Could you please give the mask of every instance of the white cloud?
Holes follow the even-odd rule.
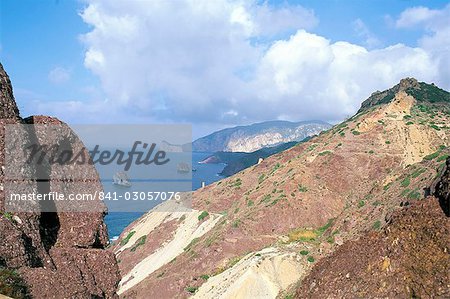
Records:
[[[363,21],[359,18],[353,22],[353,28],[357,35],[362,38],[364,39],[364,43],[367,47],[372,48],[379,46],[381,43],[379,39],[372,33]]]
[[[450,5],[448,3],[442,10],[434,10],[424,7],[415,7],[407,9],[402,13],[396,21],[397,27],[406,29],[420,25],[425,30],[425,34],[423,36],[418,42],[419,46],[427,52],[437,64],[439,75],[436,83],[440,84],[444,88],[450,88]]]
[[[288,6],[274,7],[254,1],[225,0],[205,1],[130,1],[88,0],[88,5],[81,15],[84,21],[92,26],[92,30],[81,37],[86,46],[85,66],[100,78],[104,92],[110,100],[111,105],[141,119],[149,118],[159,121],[168,121],[229,124],[282,118],[294,120],[308,119],[339,120],[352,113],[359,107],[361,101],[376,90],[390,87],[404,77],[413,76],[420,80],[433,81],[445,87],[450,87],[449,78],[441,66],[450,55],[444,40],[436,38],[443,31],[439,29],[429,36],[433,39],[422,38],[420,47],[414,48],[401,44],[374,50],[375,38],[361,20],[355,24],[356,29],[367,42],[368,48],[345,42],[331,42],[327,38],[307,32],[319,22],[313,12],[300,6]],[[437,39],[440,43],[440,55],[430,48]],[[288,38],[282,37],[291,32]]]
[[[418,6],[420,7],[415,7],[409,8],[402,12],[400,16],[395,23],[398,28],[406,28],[414,26],[424,22],[430,21],[441,13],[439,10],[433,10],[422,6]]]
[[[71,76],[70,71],[62,67],[55,67],[49,72],[48,77],[49,81],[52,83],[57,84],[61,84],[66,82],[69,81]]]

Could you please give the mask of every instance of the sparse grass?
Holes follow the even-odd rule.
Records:
[[[186,252],[191,250],[191,248],[201,239],[197,238],[195,238],[184,248],[184,252],[185,250]]]
[[[258,184],[260,184],[264,181],[265,177],[265,174],[261,174],[258,179]]]
[[[266,203],[270,201],[271,199],[271,194],[268,194],[264,195],[260,202],[261,203]]]
[[[323,156],[331,154],[331,151],[324,151],[322,152],[321,152],[317,155],[322,156]]]
[[[437,162],[441,162],[447,160],[449,157],[449,155],[448,154],[440,156],[437,160]]]
[[[434,153],[426,156],[425,155],[424,160],[429,160],[427,161],[433,160],[439,156],[440,155],[440,151],[438,151]]]
[[[307,192],[308,190],[308,188],[307,187],[300,184],[298,184],[298,191],[301,192]]]
[[[254,202],[252,200],[248,200],[247,202],[247,206],[250,207],[254,205]]]
[[[121,240],[120,245],[123,246],[127,244],[131,238],[136,232],[135,231],[131,231],[125,238]]]
[[[372,227],[374,228],[372,229],[379,230],[381,226],[381,221],[377,220],[373,225]]]
[[[276,171],[281,167],[281,165],[278,161],[274,166],[270,173],[271,174],[272,174]]]
[[[289,242],[299,241],[306,242],[315,241],[315,240],[318,236],[316,232],[311,230],[299,229],[293,231],[288,234]]]
[[[406,177],[401,183],[400,185],[404,188],[408,187],[410,184],[410,178],[408,177]]]
[[[190,286],[191,287],[187,287],[186,290],[188,292],[192,294],[196,293],[198,289],[198,287],[194,287]]]
[[[236,188],[240,188],[240,187],[242,184],[242,182],[240,178],[237,178],[231,186]]]
[[[3,217],[9,220],[9,221],[13,221],[12,220],[13,215],[9,212],[4,212],[3,215]]]
[[[417,169],[413,174],[412,172],[411,176],[412,178],[416,178],[420,176],[422,173],[426,172],[426,169],[422,168]]]
[[[144,245],[146,241],[146,237],[148,236],[145,235],[141,237],[140,237],[134,245],[130,250],[132,252],[136,251],[136,249],[140,246]]]
[[[234,221],[233,220],[232,227],[234,228],[238,228],[240,224],[241,221],[238,219]]]
[[[381,205],[381,201],[377,201],[379,200],[376,201],[372,203],[373,206],[377,206]]]
[[[410,192],[407,196],[408,200],[409,199],[417,200],[421,198],[422,196],[420,192],[417,191],[419,190],[414,190]]]
[[[205,219],[205,218],[209,216],[209,213],[206,211],[202,211],[202,213],[198,216],[198,220],[201,221]]]
[[[392,186],[392,182],[391,182],[387,184],[383,187],[384,191],[390,190],[388,189]]]

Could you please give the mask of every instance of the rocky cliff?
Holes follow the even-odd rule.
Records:
[[[267,147],[275,146],[284,143],[296,141],[300,141],[306,138],[318,134],[332,126],[327,123],[318,121],[304,122],[271,121],[267,122],[259,123],[246,126],[239,126],[218,131],[194,141],[192,145],[192,150],[202,152],[216,152],[220,151],[229,152],[252,152]]]
[[[446,224],[435,202],[423,201],[433,190],[446,190],[445,183],[435,184],[437,178],[443,173],[450,146],[450,106],[447,101],[448,92],[432,97],[427,91],[435,89],[433,85],[419,83],[422,91],[408,94],[405,90],[416,85],[415,80],[404,80],[402,86],[389,101],[372,101],[351,118],[312,139],[266,159],[261,163],[228,178],[194,192],[192,202],[193,209],[180,212],[179,207],[183,202],[169,202],[148,213],[127,228],[112,249],[120,261],[119,266],[123,278],[119,287],[119,295],[128,298],[183,298],[191,296],[199,298],[289,298],[302,291],[302,282],[313,270],[341,247],[369,234],[375,243],[380,241],[381,247],[371,246],[367,250],[387,247],[381,239],[392,223],[398,223],[396,236],[408,236],[408,223],[423,210],[430,209],[419,221],[435,221]],[[447,294],[450,286],[441,283],[445,277],[445,269],[438,264],[446,261],[442,245],[450,243],[448,233],[433,222],[423,229],[432,234],[425,239],[431,242],[428,252],[417,251],[415,247],[405,248],[396,257],[407,268],[412,260],[406,256],[411,252],[422,258],[436,256],[436,260],[430,260],[427,269],[438,277],[435,281],[411,284],[416,292],[421,288],[439,287],[435,294]],[[351,295],[364,294],[364,284],[355,284],[356,290]],[[409,273],[406,277],[417,279],[416,272],[399,269],[397,273]],[[369,260],[375,260],[385,251],[367,254]],[[411,293],[399,288],[400,297],[408,297]],[[425,235],[418,227],[414,226],[418,238]],[[336,294],[328,291],[316,291],[320,294]],[[385,287],[389,288],[391,280],[386,280]],[[395,219],[405,217],[405,223]],[[327,281],[334,281],[331,273]],[[405,239],[405,246],[412,243]],[[328,288],[325,282],[321,287]],[[355,264],[362,271],[361,265]]]
[[[29,193],[40,194],[63,190],[70,193],[93,193],[102,189],[97,172],[92,166],[82,168],[72,173],[67,173],[67,168],[54,164],[46,170],[46,178],[39,177],[39,180],[10,181],[5,174],[5,125],[10,124],[29,124],[36,129],[29,131],[23,131],[15,137],[15,146],[22,147],[31,142],[60,144],[64,142],[74,150],[86,150],[83,144],[67,125],[54,118],[42,116],[34,116],[22,119],[15,103],[9,78],[0,63],[0,104],[0,163],[1,167],[0,178],[0,255],[0,293],[17,298],[116,298],[116,287],[120,278],[116,261],[114,255],[105,249],[108,244],[107,230],[103,219],[106,212],[105,206],[97,200],[88,208],[98,212],[5,212],[5,193],[16,184],[21,184],[21,188]],[[53,134],[47,135],[38,128],[56,124],[64,131],[63,135]],[[30,164],[23,164],[22,172],[31,174],[41,171]],[[82,180],[61,180],[61,177],[86,178]]]

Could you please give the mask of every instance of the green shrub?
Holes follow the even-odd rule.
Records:
[[[438,131],[442,130],[438,127],[439,126],[432,124],[434,125],[430,125],[430,127]]]
[[[207,217],[208,215],[209,217],[209,213],[206,211],[202,211],[202,213],[198,216],[198,220],[201,221]]]
[[[315,261],[314,257],[310,256],[307,258],[307,260],[308,262],[313,263]]]
[[[332,151],[324,151],[318,154],[320,156],[324,156],[332,153],[330,152]]]
[[[207,280],[211,277],[209,275],[205,274],[203,275],[201,275],[200,278],[204,280]]]
[[[387,184],[383,187],[384,191],[390,190],[388,189],[392,186],[392,182]]]
[[[236,220],[232,223],[232,227],[234,228],[238,228],[240,224],[240,220],[238,219]]]
[[[420,193],[416,190],[414,190],[410,192],[407,197],[409,199],[417,200],[421,198],[422,197],[421,193]]]
[[[387,141],[386,139],[385,144],[389,144],[388,145],[392,143],[388,140]]]
[[[300,185],[302,184],[298,184],[298,188],[299,192],[307,192],[308,190],[309,189],[305,186]]]
[[[132,248],[130,249],[132,253],[133,252],[137,250],[136,249],[140,246],[144,245],[146,241],[146,237],[148,236],[145,235],[141,237],[140,237]]]
[[[258,179],[258,184],[260,184],[264,181],[265,177],[265,174],[261,174]]]
[[[449,157],[449,155],[444,155],[440,156],[437,160],[437,162],[441,162],[447,160]]]
[[[433,160],[439,156],[441,151],[440,150],[432,154],[428,155],[424,157],[424,160],[429,160],[427,161]]]
[[[358,132],[360,131],[354,130],[352,132],[353,135],[359,135],[362,133]]]
[[[26,284],[16,271],[11,269],[0,267],[0,294],[10,297],[15,298],[31,298],[28,292],[28,288]]]
[[[121,240],[120,245],[123,246],[127,244],[131,238],[136,232],[135,231],[131,231],[125,238]]]
[[[186,291],[192,294],[196,293],[198,289],[198,287],[188,287],[187,286]]]
[[[299,253],[304,256],[308,255],[309,253],[309,251],[305,250],[301,250]]]
[[[252,200],[248,200],[247,202],[247,206],[250,207],[254,205],[254,202]]]
[[[381,225],[381,221],[377,220],[373,225],[373,229],[378,230],[380,229]]]
[[[401,186],[405,188],[406,186],[407,188],[410,184],[410,179],[411,178],[407,177],[401,182]]]
[[[358,208],[362,208],[365,204],[365,201],[364,200],[360,200],[358,203]]]
[[[420,168],[416,170],[411,176],[412,178],[416,178],[422,174],[422,173],[426,172],[426,169]]]

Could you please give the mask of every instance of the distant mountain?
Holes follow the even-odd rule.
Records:
[[[316,135],[325,130],[329,129],[331,125],[325,122],[319,121],[291,122],[287,121],[270,121],[244,126],[239,126],[218,131],[194,141],[192,151],[209,152],[252,152],[265,147],[275,146],[284,143],[295,141],[300,141],[310,136]]]
[[[264,159],[270,156],[280,152],[288,149],[298,144],[300,142],[292,141],[294,142],[283,143],[279,145],[271,147],[266,147],[250,153],[240,152],[217,152],[200,162],[201,163],[215,164],[218,163],[225,163],[227,164],[220,174],[220,175],[228,177],[233,175],[249,167],[257,164],[260,159]],[[306,137],[302,142],[308,141],[311,137]]]

